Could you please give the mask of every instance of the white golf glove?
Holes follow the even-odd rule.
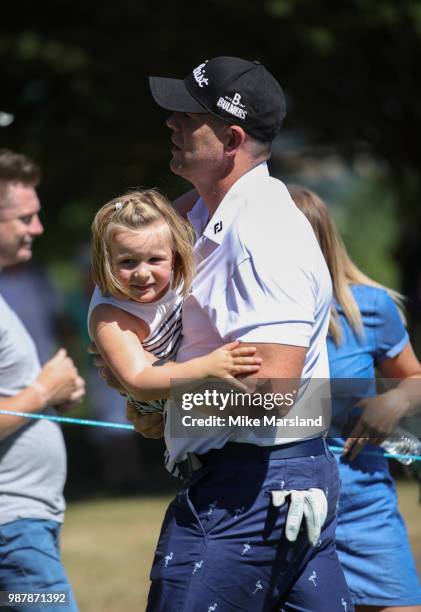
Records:
[[[286,491],[284,490],[272,491],[272,506],[279,507],[285,503],[287,496],[291,497],[289,509],[286,522],[286,537],[288,541],[293,542],[297,539],[298,533],[304,516],[306,524],[308,538],[311,544],[315,547],[320,537],[321,531],[327,516],[327,512],[328,508],[327,499],[323,490],[315,488],[307,490],[294,490]]]

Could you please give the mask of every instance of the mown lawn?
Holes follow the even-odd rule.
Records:
[[[82,502],[69,504],[62,540],[62,548],[64,561],[82,612],[143,612],[149,585],[149,571],[155,546],[164,513],[169,497],[140,497],[138,498],[116,499]],[[398,485],[400,507],[407,524],[413,550],[417,560],[419,570],[421,570],[421,529],[420,512],[421,508],[418,504],[418,487],[414,481],[400,481]]]

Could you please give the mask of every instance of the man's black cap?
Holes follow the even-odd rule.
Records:
[[[286,113],[285,97],[280,86],[274,77],[263,65],[256,61],[250,61],[239,58],[222,56],[205,61],[198,66],[183,80],[161,77],[149,77],[150,88],[154,99],[158,105],[167,110],[189,113],[210,113],[229,123],[241,126],[245,132],[264,142],[271,142],[279,132]]]

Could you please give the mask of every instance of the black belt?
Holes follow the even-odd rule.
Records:
[[[189,453],[188,458],[176,464],[176,466],[182,478],[189,478],[194,472],[202,467],[224,463],[228,461],[266,461],[276,459],[290,459],[311,456],[315,456],[325,454],[326,450],[326,444],[324,438],[319,437],[311,440],[297,441],[281,445],[271,446],[258,446],[254,444],[244,443],[228,442],[222,449],[213,449],[202,455],[198,455],[193,453]]]

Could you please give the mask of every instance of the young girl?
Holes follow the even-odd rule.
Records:
[[[88,312],[88,324],[89,332],[104,360],[129,396],[136,400],[151,402],[150,407],[137,403],[137,409],[143,413],[162,409],[163,402],[150,401],[168,397],[171,379],[184,379],[213,377],[224,378],[258,371],[261,360],[253,356],[256,350],[251,347],[240,347],[238,343],[230,343],[205,356],[182,363],[166,363],[161,367],[153,367],[152,363],[157,359],[166,362],[174,357],[181,340],[181,317],[182,299],[189,291],[193,274],[193,251],[194,233],[188,223],[178,215],[163,195],[153,190],[130,192],[105,204],[96,214],[92,227],[92,258],[93,278],[96,286]]]

